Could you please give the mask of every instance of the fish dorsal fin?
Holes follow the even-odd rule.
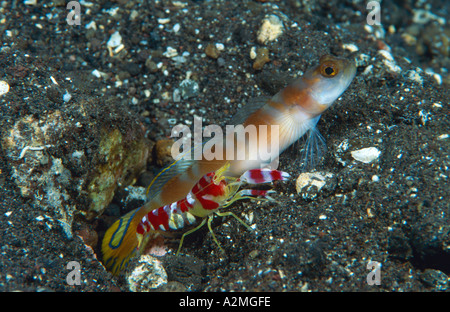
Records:
[[[232,125],[236,125],[243,124],[248,117],[261,108],[270,100],[270,97],[262,96],[251,99],[244,107],[243,107],[239,110],[236,113],[232,118],[229,123]]]
[[[158,195],[162,189],[165,184],[173,178],[187,171],[189,167],[193,166],[196,161],[194,157],[196,148],[202,148],[204,143],[196,145],[189,150],[179,155],[175,161],[160,171],[152,181],[147,188],[147,198],[151,199]]]
[[[171,164],[160,171],[152,181],[147,188],[147,198],[151,199],[159,194],[163,186],[169,181],[176,176],[188,170],[188,168],[194,164],[195,160],[191,159],[192,160],[181,159],[175,161]]]

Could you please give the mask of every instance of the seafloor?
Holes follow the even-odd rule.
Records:
[[[450,290],[449,85],[450,30],[448,1],[381,1],[380,25],[368,25],[366,1],[353,0],[223,1],[80,1],[80,25],[74,24],[65,1],[0,1],[0,90],[0,200],[0,291],[112,291],[123,290],[232,291],[446,291]],[[320,56],[329,53],[356,60],[358,74],[348,89],[322,117],[318,127],[328,145],[327,151],[312,181],[325,182],[296,191],[296,178],[301,173],[300,142],[282,154],[279,168],[292,174],[292,180],[275,184],[275,202],[240,201],[229,208],[255,229],[250,232],[232,217],[214,219],[213,231],[227,254],[221,254],[206,227],[187,237],[180,256],[175,257],[178,239],[164,240],[156,250],[160,256],[150,260],[136,279],[136,260],[125,274],[114,278],[101,264],[99,245],[107,227],[122,214],[143,204],[143,189],[168,160],[166,156],[172,127],[177,124],[191,125],[195,115],[203,118],[203,124],[223,124],[252,97],[272,95],[317,62]],[[373,146],[381,153],[369,163],[356,160],[352,152]],[[73,273],[72,261],[79,263],[79,280]],[[265,26],[269,26],[266,39],[259,37]],[[381,265],[374,274],[371,262]],[[264,18],[272,22],[262,27]]]

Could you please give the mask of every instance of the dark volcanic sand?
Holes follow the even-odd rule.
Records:
[[[90,208],[87,186],[108,158],[99,149],[102,131],[120,130],[126,151],[135,142],[146,139],[151,156],[143,173],[132,172],[123,180],[143,187],[159,168],[150,150],[155,142],[169,137],[173,123],[192,122],[194,115],[201,116],[204,124],[225,125],[227,120],[252,97],[273,94],[328,53],[356,59],[358,63],[358,75],[345,93],[322,117],[318,127],[327,142],[328,150],[317,170],[334,174],[320,191],[297,195],[294,181],[300,173],[299,143],[281,155],[280,169],[289,172],[294,179],[275,185],[275,202],[237,202],[230,209],[245,220],[252,218],[257,230],[250,232],[232,218],[215,218],[213,229],[227,256],[221,255],[206,227],[187,237],[180,257],[173,256],[179,241],[166,241],[171,251],[160,259],[169,275],[166,289],[208,291],[442,291],[449,289],[450,260],[449,117],[448,76],[443,68],[449,68],[449,8],[448,1],[431,1],[427,4],[382,2],[381,15],[385,35],[375,34],[378,28],[366,28],[366,1],[126,1],[116,0],[82,6],[81,26],[68,26],[64,1],[38,1],[38,5],[26,5],[21,1],[2,1],[0,13],[1,50],[0,55],[0,79],[9,83],[10,92],[0,96],[1,139],[0,164],[0,291],[129,291],[122,276],[114,277],[102,267],[98,245],[106,228],[121,214],[142,204],[139,200],[123,200],[128,193],[119,186],[106,212],[98,216],[84,214]],[[284,32],[278,39],[263,45],[255,40],[262,21],[267,14],[276,14],[284,23]],[[27,151],[23,158],[18,157],[37,127],[52,126],[44,141],[30,141],[37,145],[52,145],[41,151]],[[353,160],[349,152],[374,146],[382,153],[374,162],[367,164]],[[253,68],[251,48],[268,47],[270,61],[259,70]],[[173,93],[187,77],[200,87],[191,95],[174,102]],[[81,285],[68,286],[66,266],[72,260],[81,264]],[[367,285],[368,261],[381,262],[381,286]],[[123,50],[111,55],[106,44],[115,31],[122,35]],[[417,20],[413,18],[419,9],[436,15]],[[206,46],[223,43],[223,50],[205,53]],[[428,68],[439,74],[444,83],[439,84],[436,78],[423,72]],[[167,47],[174,48],[182,59],[165,54]],[[106,74],[98,79],[92,74],[93,69]],[[72,96],[68,102],[62,98],[67,92]],[[349,48],[343,44],[355,44],[359,50]],[[73,156],[76,151],[83,152],[83,157]],[[341,142],[349,144],[343,152]]]

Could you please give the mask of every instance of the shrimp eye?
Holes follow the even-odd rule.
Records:
[[[321,71],[322,76],[327,77],[334,77],[338,72],[337,68],[332,64],[323,64]]]

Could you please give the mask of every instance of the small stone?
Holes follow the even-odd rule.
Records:
[[[186,99],[194,97],[198,94],[199,88],[199,87],[198,83],[193,80],[189,79],[184,79],[180,84],[179,88],[181,93],[181,97],[184,99]]]
[[[63,101],[66,103],[68,103],[72,98],[71,94],[66,90],[66,91],[63,95]]]
[[[256,54],[255,61],[253,64],[253,69],[257,70],[261,70],[265,64],[269,62],[270,61],[269,56],[269,49],[265,48],[259,48],[256,50]]]
[[[370,163],[379,157],[381,153],[376,147],[368,147],[370,148],[365,148],[351,152],[352,157],[356,160],[365,163]]]
[[[181,28],[180,24],[178,23],[174,25],[172,29],[174,33],[177,33]]]
[[[168,46],[166,50],[162,55],[168,58],[172,58],[178,55],[178,54],[177,50],[169,46]]]
[[[250,51],[250,57],[252,60],[256,59],[257,54],[256,53],[256,47],[252,47]]]
[[[301,195],[303,199],[307,199],[311,200],[317,197],[322,188],[328,183],[331,188],[333,183],[329,183],[334,176],[332,173],[326,172],[304,172],[306,173],[301,173],[298,177],[296,181],[296,187],[297,193]]]
[[[0,81],[0,96],[1,96],[9,92],[10,87],[8,83],[5,81]]]
[[[137,292],[146,292],[151,291],[168,283],[168,279],[167,274],[165,270],[160,261],[159,262],[156,258],[149,255],[142,255],[138,261],[138,265],[127,275],[126,280],[130,291]]]
[[[107,45],[108,47],[115,48],[121,45],[122,43],[122,38],[119,32],[117,31],[113,33],[107,43]]]
[[[174,102],[176,103],[181,101],[181,93],[179,89],[177,88],[176,87],[173,91],[173,93],[172,97]]]
[[[145,67],[151,72],[154,73],[158,71],[158,67],[157,64],[150,59],[147,59],[145,63]]]
[[[217,59],[219,57],[220,53],[219,49],[217,48],[215,44],[210,43],[210,44],[207,45],[205,49],[205,54],[209,57],[214,58],[212,59]]]
[[[358,46],[354,45],[356,44],[348,43],[350,44],[342,44],[342,48],[351,52],[357,52],[359,50]]]
[[[262,24],[260,28],[257,33],[257,41],[262,44],[265,44],[276,39],[283,33],[284,29],[283,23],[282,23],[281,19],[277,16],[272,14],[272,15],[267,16],[263,19]]]

